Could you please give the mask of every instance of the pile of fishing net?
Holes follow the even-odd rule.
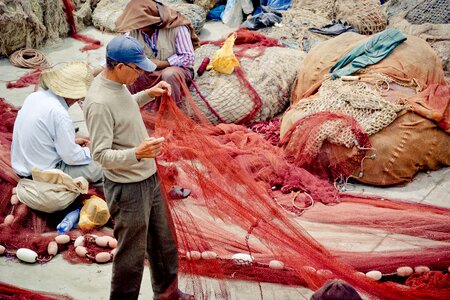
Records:
[[[265,27],[257,31],[269,37],[274,38],[279,40],[279,42],[287,47],[301,49],[306,51],[323,41],[329,39],[329,36],[318,34],[308,31],[309,28],[321,28],[332,21],[318,14],[313,13],[309,10],[297,8],[293,8],[286,11],[279,11],[282,15],[282,21],[279,26]]]
[[[190,1],[190,2],[199,6],[203,8],[206,13],[208,13],[214,6],[217,1],[209,0],[192,0],[194,1]]]
[[[341,19],[346,21],[354,27],[361,34],[369,35],[377,33],[384,30],[387,24],[387,17],[382,6],[378,0],[364,0],[360,1],[344,0],[327,0],[323,1],[305,0],[297,0],[293,2],[293,8],[302,8],[323,16],[328,19]]]
[[[235,42],[234,52],[240,61],[240,66],[231,74],[224,74],[213,71],[206,72],[201,76],[195,77],[195,86],[191,87],[191,94],[196,105],[207,118],[213,123],[223,122],[228,123],[242,123],[266,120],[275,116],[284,110],[289,103],[292,86],[296,77],[298,67],[301,63],[305,54],[297,49],[291,49],[278,46],[277,40],[266,37],[258,33],[245,29],[241,29],[236,32],[237,38]],[[193,69],[198,69],[203,59],[207,57],[212,59],[213,55],[220,47],[221,41],[211,44],[205,44],[196,50],[196,58]]]
[[[336,164],[321,166],[319,157],[325,142],[351,149],[354,147],[358,149],[371,147],[365,134],[370,136],[380,131],[394,121],[397,117],[397,113],[405,107],[402,105],[384,100],[380,93],[364,83],[346,83],[340,80],[328,80],[323,83],[315,96],[300,101],[289,110],[283,118],[281,129],[281,138],[287,154],[292,157],[296,164],[325,177],[335,178],[353,173],[353,167],[350,162],[343,161]],[[349,154],[355,154],[349,150]],[[361,159],[365,156],[357,158]]]
[[[441,208],[406,202],[349,196],[338,192],[333,185],[290,163],[284,157],[283,149],[269,143],[246,127],[232,124],[211,125],[195,106],[184,85],[185,92],[196,117],[196,122],[189,118],[168,98],[164,98],[157,114],[143,110],[142,115],[150,134],[166,137],[163,154],[157,161],[162,187],[174,221],[178,239],[180,267],[189,289],[200,299],[209,299],[208,284],[196,275],[210,276],[216,279],[243,279],[258,282],[270,282],[296,286],[301,285],[317,290],[328,278],[341,278],[369,297],[385,299],[445,299],[450,291],[450,284],[446,270],[450,263],[450,209]],[[11,177],[11,168],[2,168],[0,188],[0,244],[6,248],[6,255],[13,256],[18,247],[26,247],[36,251],[41,260],[48,256],[47,246],[55,240],[53,217],[30,210],[22,205],[9,203],[16,177]],[[321,230],[333,230],[338,234],[346,232],[366,232],[373,238],[381,239],[387,234],[402,234],[403,239],[421,238],[412,247],[396,251],[385,250],[356,252],[337,246],[323,246],[331,243],[316,240],[307,232],[312,230],[315,223]],[[110,232],[84,232],[84,240],[78,239],[80,232],[72,231],[66,244],[58,244],[58,251],[63,252],[64,257],[74,262],[104,261],[96,258],[108,249]],[[191,195],[184,199],[171,199],[166,194],[174,184],[191,189]],[[227,281],[223,281],[215,294],[229,300]],[[392,282],[376,281],[382,277],[387,280],[393,276],[401,283],[410,278],[411,288]],[[9,157],[9,140],[1,140],[3,146],[2,157]],[[438,287],[430,283],[431,270],[436,278],[435,282],[443,282]],[[13,222],[5,224],[6,214],[14,215]],[[74,251],[75,244],[83,246],[86,252]],[[110,260],[112,251],[104,256]],[[10,136],[8,130],[0,135]],[[1,110],[3,124],[5,110]]]
[[[122,13],[123,10],[128,3],[128,0],[124,1],[114,0],[100,0],[93,14],[93,23],[95,27],[103,31],[104,30],[112,32],[115,32],[115,23],[117,19]],[[191,22],[196,33],[199,34],[206,20],[206,13],[202,7],[194,4],[189,4],[182,1],[161,1],[162,3],[179,12]]]
[[[74,38],[90,43],[94,43],[94,40],[85,37],[77,34],[77,29],[80,30],[91,24],[91,13],[96,4],[97,0],[66,0],[62,1],[44,0],[40,1],[36,0],[29,1],[19,0],[0,0],[0,55],[8,56],[17,50],[25,48],[39,48],[45,45],[50,45],[61,43],[61,39],[69,35]],[[96,40],[95,43],[100,44]]]
[[[438,56],[442,61],[444,70],[450,72],[450,14],[449,16],[450,4],[448,0],[436,0],[426,1],[422,0],[404,1],[393,0],[386,3],[385,6],[389,19],[389,27],[397,28],[406,34],[417,36],[427,41],[436,52]]]
[[[338,59],[367,38],[355,33],[345,33],[316,47],[306,56],[298,76],[292,98],[293,104],[283,118],[281,126],[282,143],[286,152],[294,163],[309,170],[322,177],[347,181],[349,176],[365,183],[380,185],[390,185],[410,182],[419,170],[433,170],[450,165],[450,153],[446,150],[450,144],[450,106],[449,102],[450,86],[446,81],[439,59],[427,43],[418,37],[410,36],[389,55],[377,64],[368,66],[354,74],[355,81],[331,80],[328,72]]]
[[[47,41],[54,42],[67,35],[68,29],[63,4],[59,1],[34,1],[0,0],[0,55],[9,55],[15,51],[22,48],[38,48],[44,45]]]
[[[92,21],[92,14],[100,0],[71,0],[74,6],[74,10],[73,11],[75,22],[76,28],[80,31],[93,24]]]
[[[446,24],[450,22],[450,17],[448,13],[450,6],[449,2],[445,0],[427,0],[429,1],[419,0],[404,1],[396,0],[386,1],[385,7],[389,20],[393,19],[396,16],[400,15],[412,24],[422,24],[426,23],[439,24]]]

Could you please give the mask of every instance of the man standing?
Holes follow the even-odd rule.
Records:
[[[72,62],[41,72],[41,83],[43,90],[32,93],[26,98],[22,107],[19,111],[14,125],[11,149],[11,164],[16,174],[23,178],[31,177],[31,172],[33,167],[45,170],[57,168],[74,178],[82,176],[92,183],[101,185],[103,176],[101,167],[91,159],[91,152],[87,146],[89,138],[76,138],[75,129],[68,112],[69,107],[85,97],[89,86],[92,81],[92,71],[84,62]]]
[[[125,86],[134,82],[144,71],[151,72],[157,67],[145,56],[143,47],[136,39],[126,36],[119,36],[111,40],[106,49],[106,69],[95,78],[86,98],[84,106],[85,119],[92,138],[93,158],[103,166],[105,178],[104,189],[110,212],[115,222],[114,234],[118,241],[117,253],[114,257],[110,299],[138,299],[146,253],[149,259],[152,278],[152,285],[155,299],[194,299],[194,297],[183,293],[178,289],[178,258],[175,237],[171,231],[171,222],[162,199],[156,172],[155,157],[159,155],[164,138],[149,137],[140,113],[140,108],[155,98],[164,94],[171,95],[171,86],[163,80],[151,88],[132,95]]]
[[[150,73],[145,73],[134,83],[129,86],[130,91],[134,93],[150,87],[162,80],[168,82],[172,87],[172,97],[179,107],[183,108],[185,105],[182,99],[183,94],[182,85],[187,86],[191,81],[194,75],[193,66],[195,58],[194,48],[200,47],[200,41],[193,29],[191,22],[182,15],[176,11],[163,4],[153,0],[131,0],[126,7],[123,12],[116,21],[116,31],[125,33],[137,39],[144,47],[145,53],[157,67],[157,71]]]

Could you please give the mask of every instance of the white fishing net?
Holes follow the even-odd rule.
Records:
[[[329,39],[330,37],[325,35],[317,34],[308,31],[308,28],[319,28],[331,22],[331,20],[305,9],[292,8],[286,11],[280,11],[282,14],[282,21],[280,25],[258,29],[258,31],[267,36],[273,38],[278,39],[280,43],[286,45],[287,47],[300,49],[307,51],[322,41]]]
[[[395,0],[391,0],[386,3],[386,8],[387,14],[390,19],[396,16],[402,16],[412,24],[422,24],[426,23],[439,24],[445,24],[450,22],[450,2],[447,0],[411,0],[407,1]]]
[[[385,29],[387,24],[387,16],[379,0],[361,0],[357,1],[349,0],[327,0],[323,1],[305,0],[296,0],[293,5],[294,8],[302,8],[323,16],[329,19],[341,19],[347,21],[362,34],[369,35],[379,32]]]

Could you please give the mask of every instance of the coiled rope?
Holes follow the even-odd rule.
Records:
[[[11,64],[17,67],[28,68],[44,68],[49,66],[49,63],[44,53],[34,49],[22,49],[13,53],[9,58]]]

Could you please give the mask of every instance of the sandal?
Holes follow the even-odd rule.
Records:
[[[187,293],[185,293],[178,289],[177,294],[178,298],[176,299],[181,300],[195,300],[195,299],[194,295],[191,295]]]
[[[168,194],[169,194],[170,198],[175,199],[183,199],[189,196],[191,192],[189,189],[183,188],[179,186],[175,185],[176,186],[173,186],[171,190]]]

